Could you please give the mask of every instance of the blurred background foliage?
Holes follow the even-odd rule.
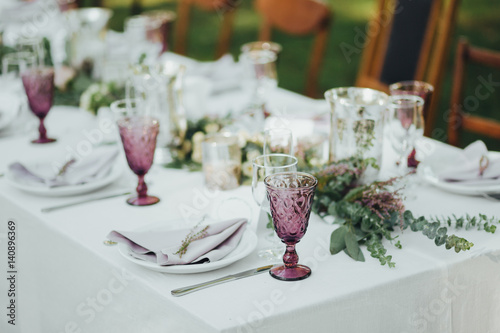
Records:
[[[362,52],[352,55],[351,59],[346,59],[338,45],[343,42],[353,45],[359,30],[364,31],[368,20],[374,15],[377,0],[361,0],[341,1],[327,0],[334,12],[334,18],[330,33],[319,84],[321,91],[336,87],[354,85]],[[441,141],[446,141],[447,112],[449,108],[455,50],[459,36],[466,36],[472,45],[500,51],[500,0],[462,0],[456,26],[451,44],[451,49],[439,105],[436,127],[433,137]],[[283,49],[278,66],[279,86],[300,93],[304,92],[305,71],[312,42],[312,37],[307,36],[299,38],[273,32],[273,40],[281,44]],[[220,17],[193,10],[188,41],[188,56],[201,60],[213,60],[218,31],[221,25]],[[167,9],[176,11],[177,4],[175,0],[100,0],[103,6],[114,9],[114,15],[110,23],[110,29],[122,31],[125,18],[130,15],[138,14],[142,11],[154,9]],[[237,60],[240,45],[257,39],[260,20],[254,8],[251,0],[239,0],[231,44],[231,52]],[[481,76],[486,79],[492,74],[492,81],[500,83],[500,71],[478,66],[470,66],[464,96],[475,96],[475,89],[479,85]],[[491,94],[468,111],[500,120],[500,85]],[[470,134],[463,136],[461,145],[464,146],[477,139],[484,139],[490,150],[500,150],[500,140],[491,140]],[[83,6],[94,6],[97,0],[83,0]]]

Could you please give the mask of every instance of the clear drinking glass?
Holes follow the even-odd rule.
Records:
[[[293,135],[291,130],[286,128],[272,128],[264,131],[263,154],[266,155],[270,154],[279,153],[293,155]]]
[[[389,86],[390,95],[412,95],[421,97],[424,100],[423,113],[422,117],[424,122],[429,114],[429,110],[434,89],[434,88],[431,84],[421,81],[410,80],[412,81],[405,81],[394,83]],[[410,154],[416,155],[416,147],[414,147]],[[425,133],[425,127],[424,130]]]
[[[169,35],[172,28],[173,20],[174,22],[177,16],[175,12],[167,10],[152,10],[141,13],[142,16],[146,16],[150,20],[156,21],[160,22],[160,27],[154,30],[147,34],[147,38],[153,42],[160,42],[162,45],[161,53],[168,51],[170,45]]]
[[[243,76],[241,85],[244,91],[248,92],[249,99],[248,104],[244,109],[240,121],[246,123],[247,128],[254,132],[260,130],[263,126],[266,109],[266,103],[269,93],[277,87],[278,81],[276,66],[277,54],[268,50],[253,50],[241,54],[239,60],[243,67]]]
[[[270,154],[256,157],[252,162],[253,166],[252,187],[252,194],[254,199],[261,209],[269,216],[271,212],[265,190],[264,179],[268,176],[276,173],[285,172],[297,172],[297,160],[294,156],[283,154]],[[280,259],[279,258],[282,252],[282,247],[277,244],[271,244],[273,245],[259,251],[259,256],[270,260]],[[270,233],[270,241],[272,242],[274,238],[274,233]]]
[[[270,271],[271,276],[279,280],[290,281],[301,280],[309,277],[311,273],[311,269],[307,266],[298,264],[299,258],[295,249],[295,245],[300,241],[305,234],[307,229],[317,182],[316,177],[305,173],[287,172],[274,174],[265,178],[265,182],[274,228],[278,236],[286,246],[286,251],[283,257],[284,264],[274,266]]]
[[[398,154],[398,165],[400,165],[401,175],[407,173],[407,157],[413,148],[416,140],[423,136],[424,123],[423,118],[422,111],[424,103],[423,99],[417,96],[409,95],[396,95],[390,97],[389,109],[391,113],[389,121],[389,130],[392,146]]]
[[[184,141],[187,128],[187,121],[182,100],[182,81],[185,68],[183,65],[170,61],[165,61],[154,65],[143,65],[139,64],[131,66],[131,71],[126,90],[127,98],[134,98],[141,101],[144,105],[143,114],[150,115],[158,119],[162,125],[157,141],[157,151],[154,163],[165,164],[172,162],[177,153],[177,150],[181,148]]]
[[[22,37],[15,41],[16,43],[15,47],[18,52],[28,52],[34,54],[36,58],[36,66],[45,66],[45,50],[42,37]]]
[[[136,189],[138,195],[127,200],[128,204],[136,206],[143,206],[156,204],[161,200],[157,197],[148,195],[147,192],[148,189],[144,179],[152,164],[154,156],[156,144],[156,140],[159,130],[159,122],[154,118],[147,116],[132,116],[119,119],[117,122],[120,135],[128,164],[131,169],[138,177],[138,185]]]
[[[52,106],[54,90],[54,69],[47,67],[34,67],[25,71],[21,75],[23,85],[25,89],[30,109],[40,121],[39,128],[39,138],[31,142],[34,143],[41,144],[55,142],[57,139],[47,138],[46,129],[44,125],[44,120]]]
[[[202,143],[202,159],[203,171],[205,179],[205,185],[211,190],[230,190],[238,187],[240,183],[241,173],[241,150],[238,144],[238,136],[228,133],[215,133],[206,137]]]
[[[30,68],[34,67],[37,63],[37,59],[35,54],[31,52],[14,52],[6,54],[2,57],[2,74],[13,79],[19,79],[19,83],[20,81],[21,73],[25,71]]]
[[[389,85],[390,95],[412,95],[421,97],[424,101],[423,114],[424,119],[426,118],[434,90],[434,88],[431,84],[421,81],[410,80],[412,81],[402,81]]]
[[[144,107],[140,100],[134,99],[130,99],[124,98],[126,99],[117,100],[110,104],[111,113],[110,120],[114,123],[116,127],[113,133],[113,137],[111,142],[115,142],[120,141],[118,128],[117,125],[117,121],[122,118],[143,115],[142,111]]]
[[[240,49],[242,53],[245,53],[253,51],[259,51],[266,50],[274,52],[278,57],[279,55],[282,50],[282,46],[279,44],[275,42],[267,41],[253,41],[255,42],[251,42],[243,44]]]

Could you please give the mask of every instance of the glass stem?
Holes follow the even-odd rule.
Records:
[[[285,253],[283,256],[283,261],[285,265],[286,268],[295,268],[297,265],[299,258],[295,249],[295,244],[287,244]]]
[[[39,117],[40,122],[39,127],[39,138],[42,140],[47,139],[46,130],[45,126],[44,125],[44,118],[46,117]]]
[[[144,175],[139,175],[138,178],[138,185],[136,189],[139,198],[142,198],[147,197],[147,191],[148,189],[146,184],[144,180]]]

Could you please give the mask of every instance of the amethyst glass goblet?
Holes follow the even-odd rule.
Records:
[[[120,119],[117,122],[127,161],[130,168],[138,177],[138,185],[136,189],[138,196],[127,200],[128,205],[143,206],[155,204],[161,200],[154,196],[148,196],[147,191],[147,186],[144,180],[144,176],[149,170],[153,161],[156,144],[156,140],[159,130],[159,124],[156,119],[146,116],[133,116]]]
[[[40,143],[38,144],[48,143],[56,141],[55,139],[47,138],[46,129],[44,125],[44,120],[52,106],[54,90],[54,68],[40,67],[38,68],[31,68],[21,74],[23,84],[27,97],[29,106],[31,110],[40,120],[39,131],[39,138],[31,142],[34,143]]]
[[[299,242],[306,232],[311,211],[315,191],[317,183],[317,179],[310,174],[297,172],[285,172],[270,175],[264,179],[270,204],[274,228],[278,236],[286,245],[286,249],[283,259],[284,265],[277,265],[270,270],[270,275],[279,280],[290,281],[301,280],[309,277],[311,273],[311,269],[306,266],[298,264],[298,256],[295,249],[295,245]]]

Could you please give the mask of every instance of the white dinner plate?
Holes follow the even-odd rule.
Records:
[[[451,163],[456,159],[456,152],[449,150],[438,150],[433,155],[428,157],[419,167],[420,174],[424,180],[438,188],[452,193],[464,195],[481,195],[485,193],[489,194],[500,193],[500,181],[498,184],[478,185],[466,185],[460,182],[447,182],[439,179],[438,174]],[[489,152],[488,156],[491,159],[496,158],[500,158],[500,152]]]
[[[220,260],[213,262],[197,264],[178,265],[162,266],[152,262],[142,260],[134,257],[130,254],[130,250],[127,245],[120,243],[118,245],[119,253],[125,258],[133,263],[148,269],[164,273],[181,274],[186,274],[206,272],[225,267],[247,256],[256,248],[257,242],[257,235],[247,227],[237,247],[230,253]],[[147,228],[150,230],[162,230],[167,229],[157,226],[153,229]],[[140,231],[145,230],[145,228],[141,228]]]
[[[97,180],[83,184],[54,187],[52,188],[45,186],[39,186],[22,183],[15,179],[9,171],[6,172],[6,179],[9,184],[19,189],[32,194],[47,196],[69,196],[87,193],[97,190],[106,186],[117,180],[121,176],[123,169],[122,165],[119,163],[115,163],[115,164],[107,176]],[[44,167],[43,165],[34,163],[22,163],[29,169],[36,173],[37,169]]]

